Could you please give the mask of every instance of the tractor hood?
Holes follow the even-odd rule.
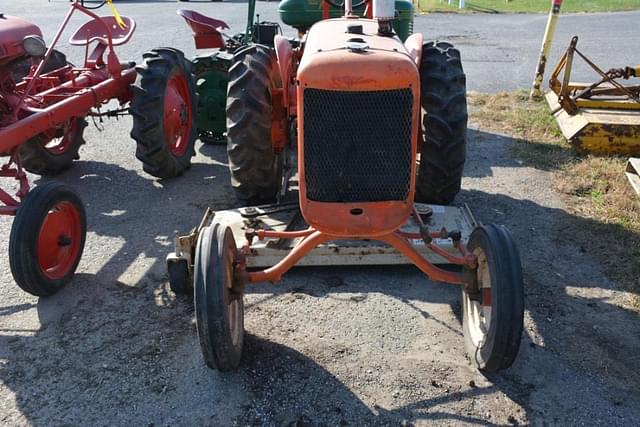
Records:
[[[24,37],[31,35],[36,35],[42,37],[42,33],[37,26],[21,18],[7,15],[0,13],[0,61],[11,60],[25,54],[25,52],[22,44]]]
[[[398,37],[385,37],[378,35],[378,22],[369,19],[342,18],[317,22],[310,30],[307,37],[303,56],[298,71],[297,79],[300,83],[301,88],[310,87],[338,90],[380,90],[400,88],[419,88],[419,73],[415,63]]]

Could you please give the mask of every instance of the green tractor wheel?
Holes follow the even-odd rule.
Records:
[[[196,56],[192,62],[196,85],[196,90],[198,97],[197,115],[198,133],[199,139],[205,144],[226,144],[226,108],[227,86],[229,80],[228,72],[233,56],[226,52],[215,52],[214,54],[200,55]]]

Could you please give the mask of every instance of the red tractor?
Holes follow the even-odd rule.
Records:
[[[245,287],[262,282],[276,282],[295,265],[352,265],[412,263],[432,280],[461,286],[464,336],[468,356],[479,369],[493,371],[509,367],[517,355],[523,327],[523,281],[518,250],[510,233],[504,226],[479,224],[465,207],[448,206],[460,190],[464,163],[467,116],[465,78],[458,50],[446,42],[423,42],[422,34],[415,34],[402,41],[393,29],[394,0],[372,0],[372,19],[354,16],[350,0],[344,0],[344,18],[319,20],[295,44],[276,34],[272,48],[256,43],[236,52],[230,67],[226,113],[229,163],[233,187],[248,198],[271,201],[287,195],[287,185],[298,188],[297,202],[213,212],[208,210],[198,228],[189,235],[176,237],[176,251],[167,257],[170,285],[178,292],[193,288],[197,330],[205,362],[211,368],[228,371],[239,366],[243,350]],[[289,169],[289,152],[297,152],[297,175]]]
[[[129,112],[133,117],[132,137],[137,143],[136,155],[142,162],[145,171],[156,177],[167,178],[179,175],[190,166],[196,135],[194,104],[195,87],[189,62],[180,51],[169,48],[154,49],[144,55],[142,64],[136,67],[134,62],[120,62],[114,47],[124,44],[131,38],[136,26],[133,20],[119,15],[100,17],[91,10],[106,4],[91,8],[75,0],[50,45],[46,46],[39,28],[26,20],[0,13],[0,154],[8,159],[0,169],[0,176],[17,180],[15,196],[10,193],[12,187],[0,188],[0,214],[15,216],[9,241],[9,260],[15,282],[24,290],[39,297],[53,294],[71,280],[82,254],[86,232],[85,211],[79,198],[69,186],[50,181],[31,190],[26,172],[48,176],[58,174],[71,166],[84,142],[83,131],[87,125],[86,116],[112,116]],[[83,47],[85,53],[84,66],[76,67],[68,63],[64,55],[54,49],[71,17],[76,10],[92,18],[73,34],[69,44]],[[102,112],[99,107],[116,98],[122,107],[118,110]]]

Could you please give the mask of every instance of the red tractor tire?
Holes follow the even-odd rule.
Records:
[[[133,87],[133,96],[129,110],[133,118],[133,127],[130,135],[137,143],[136,156],[143,164],[144,171],[158,178],[169,178],[181,175],[191,164],[191,157],[195,155],[194,144],[197,137],[197,129],[195,108],[196,104],[195,85],[190,63],[181,51],[170,48],[157,48],[143,54],[143,63],[136,67],[138,76]]]
[[[14,219],[9,238],[9,259],[11,271],[15,281],[21,289],[35,296],[49,296],[59,291],[72,279],[83,252],[86,235],[86,215],[82,202],[75,192],[67,186],[56,182],[48,182],[31,190],[20,206]]]
[[[83,132],[87,125],[86,119],[81,118],[72,118],[58,128],[39,135],[23,143],[19,148],[19,153],[22,165],[27,170],[35,174],[44,175],[55,175],[71,167],[74,160],[79,159],[79,149],[85,142],[83,136]]]
[[[79,159],[79,148],[85,143],[83,132],[87,125],[86,121],[80,117],[70,119],[63,124],[28,140],[19,147],[19,153],[22,165],[27,171],[41,175],[55,175],[71,167],[74,160]],[[41,73],[46,74],[70,64],[63,53],[53,50]],[[14,66],[12,71],[14,78],[17,82],[28,75],[32,60],[28,58]]]

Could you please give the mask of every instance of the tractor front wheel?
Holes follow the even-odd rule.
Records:
[[[467,110],[466,95],[466,78],[461,63],[459,51],[447,42],[428,42],[423,45],[420,69],[421,89],[421,104],[423,111],[423,140],[421,141],[420,158],[417,170],[415,200],[419,202],[448,205],[452,202],[460,190],[466,155]]]
[[[478,266],[474,273],[476,284],[472,293],[463,291],[463,327],[465,346],[470,359],[477,368],[489,372],[493,372],[510,367],[518,353],[523,327],[524,305],[524,288],[519,253],[508,228],[488,223],[475,229],[469,238],[468,250],[478,258]]]
[[[182,174],[191,164],[191,158],[194,154],[194,145],[197,134],[195,107],[195,87],[190,63],[179,50],[168,48],[156,48],[143,55],[143,63],[136,67],[138,76],[133,88],[133,97],[130,107],[130,112],[133,117],[133,127],[130,135],[137,143],[136,156],[143,164],[144,171],[158,178],[171,178]]]
[[[224,371],[233,370],[239,366],[242,354],[244,334],[244,312],[242,279],[236,274],[235,257],[237,250],[234,238],[230,228],[220,224],[214,223],[202,230],[197,242],[194,269],[194,301],[196,316],[196,324],[200,343],[205,362],[209,368]]]
[[[32,189],[24,200],[18,210],[11,229],[9,241],[9,258],[11,271],[18,286],[28,293],[37,296],[48,296],[58,291],[72,279],[82,254],[86,235],[86,216],[84,208],[78,196],[71,188],[57,182],[49,182]]]
[[[272,143],[272,96],[279,83],[276,58],[273,50],[265,46],[253,44],[238,51],[234,56],[232,65],[229,70],[229,78],[226,113],[227,121],[228,158],[232,185],[239,199],[246,203],[256,204],[273,202],[281,186],[283,173],[282,156],[275,152]]]

